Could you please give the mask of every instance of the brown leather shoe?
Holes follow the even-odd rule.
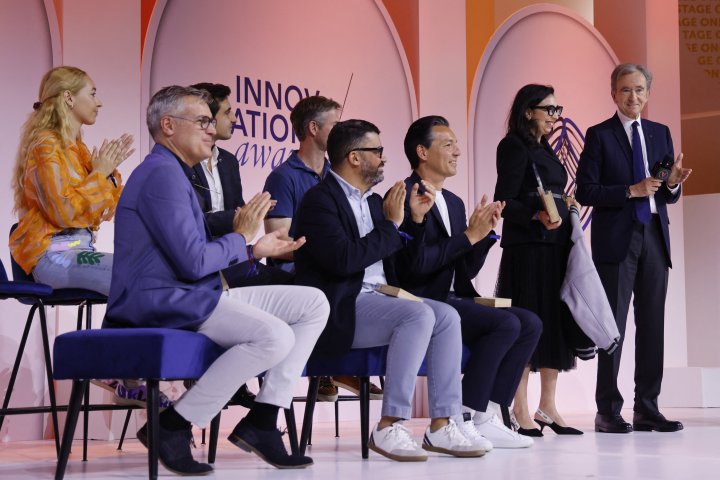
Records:
[[[359,396],[360,381],[359,377],[345,376],[335,376],[333,379],[336,386],[347,390]],[[370,400],[383,400],[383,390],[378,387],[370,381]]]
[[[336,402],[338,397],[337,389],[333,381],[332,377],[321,377],[318,392],[317,401],[322,402]]]

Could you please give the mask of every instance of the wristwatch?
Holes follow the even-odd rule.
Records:
[[[630,199],[632,195],[631,196],[631,192],[630,187],[626,187],[625,194],[626,201]]]

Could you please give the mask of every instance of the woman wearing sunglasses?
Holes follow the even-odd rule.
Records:
[[[514,99],[508,119],[507,134],[497,147],[497,181],[494,200],[506,202],[501,243],[503,249],[496,290],[497,297],[511,298],[514,306],[532,311],[540,317],[543,323],[543,332],[521,380],[515,396],[512,420],[520,434],[541,437],[543,431],[535,428],[528,410],[527,385],[530,370],[541,373],[541,400],[534,419],[542,429],[548,425],[558,434],[583,434],[567,426],[556,409],[555,395],[558,372],[572,370],[576,365],[576,357],[565,336],[563,325],[574,321],[567,306],[560,300],[560,289],[565,275],[570,245],[571,223],[567,218],[569,205],[575,202],[572,198],[566,200],[563,195],[568,181],[567,172],[547,140],[562,112],[551,87],[531,84],[521,88]],[[538,176],[545,191],[551,190],[561,220],[552,224],[538,193]]]

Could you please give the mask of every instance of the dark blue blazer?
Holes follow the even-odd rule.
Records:
[[[209,190],[209,185],[202,166],[199,162],[191,169],[186,170],[188,178],[195,189],[200,207],[204,214],[207,221],[213,237],[220,237],[233,231],[232,225],[236,208],[243,207],[245,203],[242,194],[242,188],[239,170],[239,162],[233,154],[226,150],[218,147],[219,153],[217,166],[223,191],[224,205],[224,211],[212,212],[211,192]]]
[[[397,271],[401,287],[415,295],[439,301],[446,301],[455,274],[454,290],[456,295],[462,297],[475,297],[479,296],[472,283],[472,279],[476,277],[483,265],[489,250],[498,240],[488,237],[484,238],[473,246],[464,232],[467,228],[466,211],[463,201],[449,190],[443,189],[442,193],[448,207],[452,236],[447,233],[437,205],[433,206],[426,218],[424,241],[413,250],[407,249],[397,254]],[[407,194],[405,204],[405,219],[402,227],[404,231],[414,225],[411,217],[409,202],[411,190],[414,184],[419,184],[419,192],[426,192],[419,175],[414,171],[405,181]]]
[[[383,199],[376,193],[367,198],[375,229],[364,237],[360,236],[355,216],[344,192],[333,174],[328,174],[323,181],[306,192],[297,210],[296,238],[306,237],[307,243],[295,252],[296,284],[315,287],[324,292],[331,306],[331,312],[326,326],[317,343],[313,353],[313,358],[337,358],[346,354],[351,348],[354,338],[356,314],[356,299],[361,290],[365,269],[381,259],[388,285],[399,286],[395,270],[395,254],[404,249],[405,245],[402,238],[391,221],[385,219],[382,207]],[[407,233],[415,239],[407,244],[409,249],[422,242],[424,230],[422,226],[411,226]]]
[[[111,285],[103,327],[132,327],[193,329],[207,319],[216,307],[222,292],[219,270],[247,260],[245,240],[242,235],[232,233],[214,241],[192,186],[183,170],[183,164],[164,146],[156,144],[149,155],[130,175],[117,206],[115,217],[114,260]]]
[[[626,200],[625,195],[626,188],[634,184],[632,149],[626,133],[617,113],[612,118],[592,127],[587,130],[584,149],[580,157],[577,173],[577,190],[576,199],[583,205],[594,207],[592,220],[591,241],[593,259],[597,262],[620,263],[627,257],[635,224],[633,217],[635,199]],[[649,168],[669,154],[674,157],[672,138],[668,126],[641,118],[648,159]],[[666,205],[677,202],[681,194],[681,188],[673,195],[664,183],[654,196],[663,231],[668,262],[671,267],[669,223]]]

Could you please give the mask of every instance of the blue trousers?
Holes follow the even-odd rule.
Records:
[[[97,252],[93,245],[93,233],[87,229],[67,229],[52,236],[50,246],[32,270],[35,281],[47,284],[55,288],[80,288],[95,291],[104,295],[109,295],[113,261],[113,254]]]
[[[489,400],[501,405],[509,406],[514,396],[525,368],[530,360],[542,331],[542,322],[539,317],[530,311],[514,307],[500,309],[476,304],[472,298],[457,298],[451,295],[446,302],[459,313],[461,319],[462,341],[473,351],[465,367],[462,388],[463,405],[477,411],[486,412]]]
[[[360,293],[356,300],[356,321],[353,348],[366,348],[389,345],[382,410],[382,415],[410,419],[412,410],[412,398],[419,369],[427,353],[429,412],[432,418],[447,417],[459,414],[462,410],[461,391],[461,359],[462,349],[460,319],[456,310],[444,303],[423,298],[424,303],[371,293]]]

